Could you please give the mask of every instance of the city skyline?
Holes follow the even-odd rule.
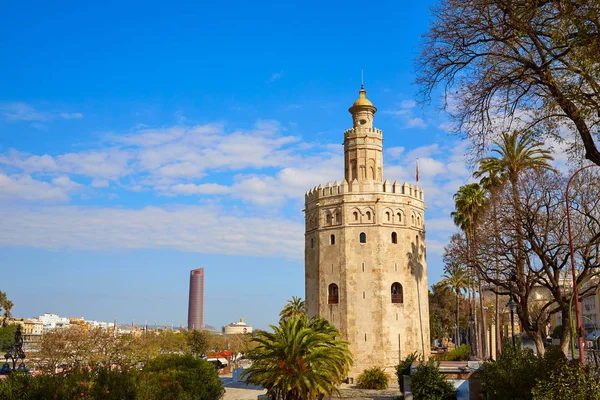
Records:
[[[306,189],[324,182],[342,181],[343,132],[352,125],[347,109],[361,85],[361,69],[370,98],[379,108],[376,127],[384,131],[386,178],[415,183],[415,162],[419,158],[419,185],[425,192],[429,278],[432,285],[441,277],[443,246],[455,229],[449,215],[453,208],[452,194],[471,176],[465,159],[468,143],[449,133],[448,121],[436,97],[430,105],[420,106],[413,62],[421,36],[428,28],[430,1],[419,3],[386,2],[366,12],[361,1],[336,4],[305,3],[272,5],[267,2],[200,5],[192,2],[167,10],[157,3],[85,5],[74,2],[58,6],[40,3],[35,7],[15,3],[6,5],[0,23],[6,61],[0,67],[0,265],[4,278],[0,288],[14,301],[13,315],[26,317],[51,312],[100,320],[155,321],[186,325],[188,270],[203,265],[211,282],[205,289],[205,322],[219,328],[243,315],[257,329],[277,322],[279,311],[292,296],[304,296],[303,221],[302,206]]]

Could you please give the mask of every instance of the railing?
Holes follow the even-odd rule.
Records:
[[[328,304],[338,304],[339,300],[339,296],[337,295],[329,295],[328,298]]]

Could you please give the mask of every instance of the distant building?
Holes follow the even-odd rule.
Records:
[[[190,271],[189,299],[188,314],[188,330],[202,330],[204,327],[204,268],[201,268]]]
[[[252,327],[246,324],[243,317],[241,317],[239,322],[235,322],[231,323],[228,325],[223,327],[222,330],[223,334],[229,335],[230,334],[247,334],[252,333],[253,329]]]
[[[70,327],[70,319],[65,317],[61,317],[56,314],[46,313],[38,318],[44,325],[44,330],[47,331],[55,329],[68,328]]]

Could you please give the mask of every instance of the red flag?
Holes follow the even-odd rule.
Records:
[[[418,160],[417,158],[416,165],[416,182],[420,181],[419,180],[419,175],[418,164]]]

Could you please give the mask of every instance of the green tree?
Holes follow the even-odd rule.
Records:
[[[516,254],[514,275],[517,289],[520,293],[525,293],[525,273],[526,255],[524,251],[524,237],[523,228],[519,221],[521,221],[520,181],[522,174],[529,170],[547,170],[554,171],[550,164],[553,159],[549,150],[544,147],[543,143],[537,140],[533,132],[529,131],[519,131],[515,130],[510,133],[503,133],[499,141],[495,142],[492,150],[493,156],[482,158],[479,162],[479,170],[475,176],[496,176],[498,180],[505,180],[509,182],[512,195],[511,199],[514,213],[516,237]],[[518,316],[526,328],[529,321],[527,305],[528,301],[527,296],[522,296],[517,311]],[[536,341],[538,351],[543,354],[544,350],[543,344]],[[533,339],[533,326],[528,331]]]
[[[207,336],[210,334],[205,331],[192,330],[192,331],[188,333],[187,340],[190,351],[192,355],[198,356],[202,356],[206,354],[209,349],[209,340]]]
[[[5,292],[0,291],[0,312],[4,309],[2,321],[2,326],[7,326],[8,324],[8,319],[10,319],[12,315],[11,316],[11,311],[14,305],[12,301],[9,300]]]
[[[476,233],[477,227],[487,201],[486,191],[482,186],[477,183],[472,183],[460,187],[456,194],[454,195],[456,211],[451,214],[456,225],[465,232],[467,251],[467,264],[471,278],[471,283],[479,282],[479,290],[480,312],[483,320],[485,315],[483,305],[483,292],[481,289],[481,280],[479,276],[475,279],[473,268],[477,257],[475,250],[476,246]],[[486,340],[480,340],[486,331],[479,333],[477,328],[478,324],[477,313],[473,312],[476,326],[476,339],[482,346],[483,357],[487,357],[486,350]],[[475,289],[473,288],[471,301],[473,302],[472,307],[475,310]],[[485,327],[486,323],[484,320],[481,327]],[[474,348],[479,349],[479,345]]]
[[[330,395],[337,392],[337,386],[346,375],[352,362],[352,358],[347,342],[338,339],[340,333],[325,320],[318,318],[309,319],[304,315],[296,315],[286,319],[282,319],[279,326],[271,326],[273,332],[261,332],[252,339],[258,346],[246,355],[254,363],[242,373],[247,382],[265,387],[272,399],[299,400],[317,399],[319,395]]]
[[[225,391],[214,366],[205,360],[197,359],[190,355],[162,355],[146,363],[142,372],[143,377],[142,382],[146,382],[141,386],[137,398],[144,399],[157,399],[174,400],[195,399],[218,400],[224,396]]]
[[[306,308],[305,301],[300,297],[293,296],[291,300],[288,301],[280,313],[280,319],[287,319],[292,317],[298,315],[306,314]]]
[[[489,194],[490,200],[487,204],[492,216],[493,228],[493,237],[495,253],[494,260],[494,265],[496,272],[495,277],[499,280],[500,274],[500,270],[498,256],[500,238],[498,224],[498,192],[503,188],[506,183],[506,175],[501,173],[501,171],[491,170],[484,171],[480,169],[473,174],[477,178],[481,178],[480,184]],[[500,297],[499,292],[500,288],[496,284],[495,297],[495,316],[496,358],[500,356],[502,343],[501,335],[500,316]]]
[[[467,290],[470,282],[467,271],[464,267],[456,266],[447,266],[441,280],[438,284],[440,288],[444,288],[452,291],[455,295],[455,336],[456,346],[459,346],[461,342],[460,333],[460,303],[462,292]]]

